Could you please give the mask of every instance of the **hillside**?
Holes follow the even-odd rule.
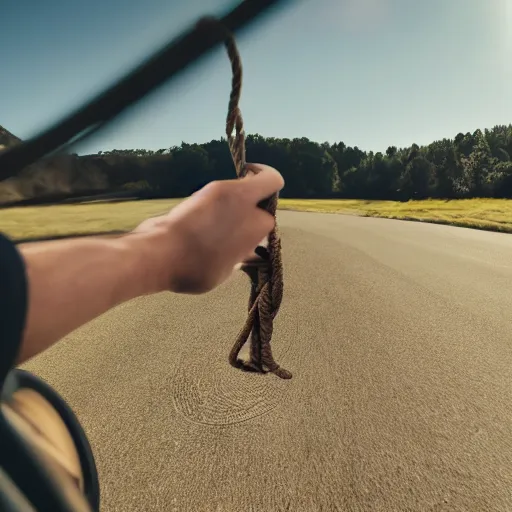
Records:
[[[22,140],[15,136],[6,129],[0,125],[0,151],[4,149],[9,148],[21,142],[21,141]]]
[[[87,160],[74,155],[58,155],[41,161],[24,169],[20,175],[0,182],[0,203],[5,203],[56,194],[63,194],[67,195],[81,192],[88,193],[100,192],[107,189],[108,183],[101,171],[94,165],[87,165]],[[0,152],[23,141],[4,128],[0,125]]]

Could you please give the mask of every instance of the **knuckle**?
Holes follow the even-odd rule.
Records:
[[[219,190],[221,187],[221,182],[217,181],[213,181],[208,183],[208,184],[204,186],[203,190],[212,196],[215,196],[219,194]]]
[[[211,181],[206,187],[210,196],[214,199],[217,200],[227,201],[233,197],[232,189],[226,181]]]

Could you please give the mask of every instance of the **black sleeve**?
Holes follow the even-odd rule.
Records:
[[[0,233],[0,388],[2,387],[6,376],[10,370],[14,367],[20,347],[27,314],[28,300],[28,286],[24,261],[16,246],[6,237]]]

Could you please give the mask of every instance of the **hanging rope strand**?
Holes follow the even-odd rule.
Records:
[[[271,372],[283,379],[290,379],[292,374],[278,365],[274,360],[270,344],[273,332],[273,322],[279,310],[283,295],[283,268],[281,256],[281,244],[276,226],[269,235],[267,248],[260,246],[255,250],[260,258],[245,262],[241,269],[250,277],[251,287],[248,308],[248,317],[229,355],[230,365],[246,371]],[[227,34],[225,44],[232,68],[232,85],[226,122],[226,135],[237,175],[241,179],[246,176],[246,159],[245,136],[242,115],[239,106],[242,84],[242,68],[240,56],[232,34]],[[276,193],[265,204],[265,208],[275,219],[278,201],[278,197]],[[250,336],[250,359],[247,363],[239,358],[239,353]]]

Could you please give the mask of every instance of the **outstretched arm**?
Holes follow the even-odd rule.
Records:
[[[25,262],[28,284],[28,312],[21,351],[17,362],[22,362],[45,349],[57,340],[118,304],[138,296],[160,291],[154,265],[151,259],[151,246],[154,238],[151,234],[113,238],[90,238],[62,240],[21,245],[19,249]]]
[[[19,249],[25,263],[28,281],[28,311],[18,364],[44,350],[70,332],[120,303],[142,295],[168,290],[179,293],[206,293],[228,278],[236,264],[246,258],[274,226],[274,219],[266,212],[257,207],[258,202],[279,191],[284,184],[281,174],[266,166],[257,166],[261,173],[239,180],[230,180],[211,183],[173,209],[169,214],[147,220],[128,235],[115,238],[82,238],[20,245]]]

